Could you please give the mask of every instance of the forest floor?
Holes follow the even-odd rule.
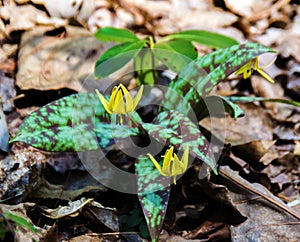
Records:
[[[169,34],[189,29],[201,29],[230,36],[242,43],[249,41],[262,44],[277,51],[277,59],[266,71],[275,82],[273,85],[257,74],[247,79],[229,79],[219,84],[212,92],[224,96],[256,96],[266,98],[287,99],[300,102],[300,0],[249,0],[245,1],[223,0],[99,0],[91,1],[1,0],[0,5],[0,205],[0,240],[15,241],[147,241],[147,227],[136,195],[117,192],[102,185],[86,170],[77,152],[45,152],[20,142],[8,144],[8,139],[14,136],[23,120],[32,112],[52,101],[79,92],[93,91],[102,85],[101,80],[97,82],[92,81],[94,64],[102,53],[113,44],[95,39],[92,34],[101,27],[110,26],[131,30],[139,36],[153,35],[158,39]],[[211,175],[210,179],[199,179],[196,174],[198,167],[194,165],[172,188],[169,205],[159,241],[300,241],[300,108],[287,104],[268,102],[239,103],[246,116],[235,120],[230,117],[214,120],[214,127],[222,127],[226,122],[226,135],[214,134],[225,147],[218,163],[219,175]],[[35,226],[16,225],[16,221],[2,216],[7,211],[24,218]],[[115,165],[128,167],[133,164],[125,161],[120,165],[116,159],[122,154],[110,152],[108,156]],[[200,123],[201,129],[213,132],[208,118]],[[200,56],[209,52],[213,49],[196,45]],[[131,75],[123,80],[125,84],[136,85]],[[63,212],[58,210],[59,206],[65,208]]]

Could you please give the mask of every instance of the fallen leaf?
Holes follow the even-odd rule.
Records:
[[[228,116],[221,118],[212,117],[204,119],[199,124],[208,130],[220,140],[224,143],[229,143],[233,146],[245,144],[253,141],[262,140],[273,140],[271,121],[269,117],[264,110],[264,109],[252,103],[244,104],[238,103],[244,112],[245,116],[235,120]]]
[[[98,235],[80,235],[82,236],[77,236],[70,239],[69,242],[103,242],[103,240],[102,236]]]
[[[237,21],[238,17],[233,14],[214,7],[213,5],[205,1],[197,1],[196,3],[192,1],[179,3],[179,2],[172,1],[174,2],[164,1],[126,0],[126,3],[143,14],[145,25],[152,33],[163,35],[169,34],[191,28],[195,29],[197,28],[209,30],[213,28],[228,26]]]
[[[185,234],[185,238],[191,239],[200,238],[208,238],[211,240],[217,239],[222,240],[224,240],[230,237],[230,232],[228,224],[227,227],[224,223],[220,222],[206,220],[206,221],[197,228],[190,233],[189,232],[186,236]]]
[[[272,4],[273,1],[271,0],[254,0],[242,1],[228,0],[224,0],[225,3],[227,8],[233,12],[241,16],[249,17],[253,16],[253,14],[257,13],[269,8]]]
[[[299,63],[300,61],[300,38],[299,36],[291,35],[284,33],[284,37],[280,40],[278,41],[278,45],[277,49],[278,49],[280,54],[284,57],[287,58],[291,56],[295,58]]]
[[[53,18],[49,18],[45,12],[38,9],[31,5],[27,5],[15,6],[8,5],[0,8],[0,17],[9,22],[6,26],[6,33],[9,34],[14,31],[25,30],[29,30],[33,28],[37,25],[51,25],[57,27],[65,26],[67,23],[67,21],[61,19]]]
[[[155,24],[157,33],[161,35],[172,34],[172,33],[188,29],[204,29],[208,30],[229,26],[237,21],[237,17],[230,13],[224,11],[218,10],[213,11],[191,11],[187,13],[181,11],[175,12],[178,14],[172,14],[167,18],[163,18]]]
[[[7,112],[11,112],[12,111],[14,107],[14,103],[13,100],[16,96],[16,92],[14,82],[15,81],[11,78],[9,78],[4,76],[0,76],[0,102],[4,103],[3,104],[3,111]]]
[[[112,26],[118,28],[124,28],[126,27],[126,23],[120,22],[112,12],[105,8],[98,8],[100,9],[96,9],[89,19],[88,22],[88,27],[91,32],[95,33],[99,28],[104,27]]]
[[[32,191],[38,187],[38,179],[40,168],[37,164],[41,164],[45,160],[45,156],[39,151],[33,152],[32,149],[24,149],[22,150],[13,150],[13,153],[1,160],[0,161],[0,174],[1,180],[0,199],[4,200],[8,200],[21,201],[27,197]]]
[[[267,157],[264,157],[267,153],[271,150],[276,141],[270,140],[258,140],[256,141],[252,141],[252,142],[232,147],[232,150],[235,155],[241,158],[247,162],[254,165],[252,166],[255,167],[255,164],[259,163],[263,157],[266,163],[266,159]],[[269,164],[273,160],[268,160]]]
[[[115,210],[105,208],[101,208],[98,206],[92,206],[94,205],[86,207],[83,210],[83,214],[91,224],[95,224],[96,226],[100,223],[99,222],[103,224],[108,228],[113,231],[119,231],[120,229],[119,220]]]
[[[268,46],[275,45],[279,53],[280,54],[285,58],[287,58],[291,56],[295,58],[299,63],[300,61],[300,49],[299,45],[300,41],[300,31],[299,27],[300,19],[299,17],[295,17],[294,21],[290,24],[289,24],[287,29],[270,28],[260,35],[254,36],[254,39],[260,43]],[[300,8],[297,8],[297,12],[299,16],[300,10]]]
[[[296,133],[295,130],[292,129],[283,125],[284,124],[280,124],[275,127],[273,131],[274,133],[277,137],[278,138],[282,140],[288,140],[292,141],[296,140],[300,140],[300,138],[299,134]]]
[[[54,89],[69,88],[78,91],[84,91],[83,84],[88,79],[94,80],[93,73],[95,63],[103,51],[112,45],[108,43],[102,43],[92,36],[91,33],[81,28],[68,26],[66,29],[67,38],[61,38],[50,36],[45,36],[45,32],[49,30],[48,28],[37,28],[33,31],[26,32],[22,37],[21,46],[19,54],[18,71],[16,78],[16,84],[22,89],[50,90]]]
[[[296,144],[293,152],[295,155],[299,155],[300,157],[300,141],[295,141]]]
[[[93,200],[95,199],[91,198],[85,198],[83,197],[79,200],[73,201],[69,201],[67,206],[60,206],[54,209],[42,208],[40,209],[42,210],[44,215],[47,217],[54,219],[60,219],[66,217],[75,217],[79,215],[79,213],[84,207],[89,206],[93,206],[101,208],[104,208],[112,211],[116,211],[114,209],[110,208],[106,208],[99,203]]]
[[[48,181],[44,178],[40,178],[39,186],[35,190],[35,191],[30,194],[30,197],[34,198],[51,199],[72,200],[87,192],[96,191],[106,191],[106,188],[101,184],[100,184],[93,179],[91,177],[89,174],[85,175],[80,174],[83,175],[75,177],[76,181],[72,178],[62,185],[58,184],[53,184]]]
[[[79,22],[88,20],[88,19],[92,13],[95,7],[95,1],[93,0],[86,1],[86,0],[63,1],[58,0],[44,0],[44,4],[46,8],[50,14],[50,16],[60,18],[73,18],[78,20]]]
[[[299,222],[300,216],[297,212],[290,208],[279,199],[273,195],[265,188],[259,184],[252,184],[241,178],[238,174],[227,167],[221,167],[220,172],[221,177],[225,179],[227,186],[230,190],[230,195],[240,212],[241,212],[249,218],[245,222],[237,226],[231,226],[231,237],[233,241],[293,241],[294,239],[299,240],[300,223]],[[285,229],[278,229],[278,227],[283,228]]]
[[[34,233],[29,229],[24,226],[17,226],[11,231],[14,235],[14,241],[40,241],[43,237],[43,236],[46,232],[46,230],[42,228],[34,226],[35,230],[36,229],[37,233]],[[35,206],[35,204],[33,203],[21,203],[16,205],[12,205],[0,204],[0,213],[2,218],[3,214],[3,213],[7,212],[18,216],[25,219],[30,223],[32,223],[30,218],[27,215],[28,210],[29,210]],[[15,226],[11,224],[11,226],[9,227]]]

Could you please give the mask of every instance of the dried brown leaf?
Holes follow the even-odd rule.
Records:
[[[66,26],[67,22],[61,19],[49,18],[45,12],[38,9],[31,5],[23,5],[19,6],[5,6],[0,9],[0,16],[5,20],[10,22],[6,27],[6,33],[9,34],[14,31],[25,30],[29,30],[33,28],[37,25],[51,25],[57,27]]]
[[[225,143],[230,143],[232,146],[244,144],[254,141],[261,140],[272,140],[273,137],[272,134],[271,120],[264,110],[264,109],[252,103],[247,104],[238,104],[244,110],[245,116],[236,120],[232,119],[231,117],[221,118],[208,118],[201,121],[200,124],[202,126],[213,133],[218,139]]]
[[[250,17],[254,15],[256,13],[264,10],[269,8],[272,4],[273,1],[271,0],[254,0],[242,1],[228,0],[224,0],[225,3],[227,8],[233,12],[241,16]]]
[[[62,185],[58,184],[53,184],[49,182],[43,178],[40,179],[39,186],[31,195],[29,196],[34,198],[51,199],[72,200],[78,197],[84,193],[92,191],[106,191],[106,189],[103,185],[99,184],[95,184],[95,181],[91,179],[87,174],[86,176],[82,176],[78,177],[77,175],[77,181],[72,181],[74,180],[71,176],[71,181],[69,180],[67,184]]]
[[[78,27],[66,27],[67,38],[61,38],[43,35],[48,29],[43,28],[28,32],[22,37],[21,48],[19,53],[18,72],[16,78],[16,84],[22,89],[53,90],[51,89],[69,88],[78,91],[82,91],[84,82],[88,79],[94,80],[93,73],[94,64],[104,50],[112,44],[104,44],[92,36],[90,32]]]
[[[2,101],[3,107],[3,111],[8,112],[12,111],[14,107],[14,105],[13,101],[16,96],[16,92],[14,82],[15,81],[11,78],[9,78],[4,76],[0,76],[0,104]]]
[[[61,0],[44,0],[44,4],[46,8],[52,17],[63,18],[72,18],[76,19],[80,21],[84,21],[88,20],[88,19],[92,13],[95,7],[95,1],[93,0],[86,1],[86,0],[61,1],[59,1]]]
[[[268,157],[264,157],[271,149],[275,143],[277,141],[269,140],[256,140],[258,141],[254,141],[244,144],[235,146],[233,149],[234,154],[248,162],[252,163],[257,163],[261,161],[261,159],[262,159],[269,163],[273,161],[271,160],[267,160],[269,161],[264,160]]]
[[[243,223],[238,226],[232,227],[231,228],[232,237],[233,241],[290,241],[294,239],[300,238],[299,230],[300,226],[300,214],[290,208],[279,199],[273,195],[265,188],[259,184],[252,184],[241,178],[238,174],[227,167],[220,167],[220,175],[224,178],[227,185],[231,192],[231,197],[238,208],[243,214],[247,215],[248,219]]]
[[[91,198],[87,198],[83,197],[79,200],[73,201],[69,201],[68,205],[66,206],[60,206],[54,209],[42,208],[43,214],[48,217],[54,219],[60,219],[66,217],[74,217],[78,216],[80,211],[85,207],[88,206],[92,206],[101,208],[106,209],[111,211],[115,211],[114,209],[110,208],[106,208],[99,203],[93,200],[95,199]]]
[[[21,201],[24,199],[36,189],[39,184],[38,179],[39,174],[40,170],[34,165],[41,163],[45,160],[45,156],[39,152],[32,152],[32,149],[24,149],[22,150],[16,150],[11,154],[3,159],[0,163],[0,174],[1,180],[0,199],[15,199]],[[3,197],[4,193],[7,196]]]
[[[273,84],[269,82],[264,81],[264,78],[260,76],[252,76],[251,81],[251,82],[255,95],[265,98],[274,98],[283,99],[284,97],[284,90],[279,83],[275,83]],[[278,112],[275,107],[279,108],[278,103],[271,103],[267,102],[263,104],[266,108],[271,109],[274,113]],[[279,110],[282,111],[284,110]]]

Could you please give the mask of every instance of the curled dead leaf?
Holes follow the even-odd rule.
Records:
[[[9,34],[14,31],[25,30],[29,30],[33,28],[37,25],[51,25],[57,27],[65,26],[67,23],[67,21],[61,19],[55,18],[49,18],[45,12],[38,9],[31,5],[12,6],[8,5],[0,8],[0,17],[9,22],[6,26],[6,33]]]
[[[18,72],[16,76],[16,83],[21,89],[54,90],[56,89],[67,88],[79,91],[83,90],[83,85],[88,78],[91,81],[95,80],[93,74],[94,68],[94,64],[104,50],[112,45],[108,43],[104,44],[91,35],[91,33],[81,28],[68,26],[66,29],[67,38],[63,38],[44,35],[50,28],[40,28],[25,33],[22,38],[20,51],[19,53]]]

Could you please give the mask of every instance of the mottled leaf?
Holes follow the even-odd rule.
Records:
[[[16,135],[10,142],[20,141],[29,144],[34,147],[49,151],[76,151],[97,150],[99,147],[104,148],[114,143],[114,139],[127,137],[134,134],[138,133],[138,129],[125,126],[120,126],[111,124],[110,115],[105,111],[96,94],[81,93],[65,97],[50,103],[29,115],[20,126]]]
[[[268,102],[282,103],[291,105],[295,106],[300,107],[300,102],[295,101],[291,100],[283,99],[267,98],[257,97],[253,97],[239,96],[241,97],[235,96],[231,96],[233,97],[224,97],[224,99],[225,99],[232,102],[253,102],[257,101]]]
[[[210,32],[203,30],[188,30],[180,32],[170,35],[166,36],[168,37],[163,38],[163,40],[184,40],[193,41],[209,47],[216,48],[223,48],[239,44],[239,42],[232,38],[224,35]]]
[[[201,120],[206,117],[210,116],[214,116],[223,115],[220,112],[224,111],[229,114],[232,118],[236,119],[245,115],[243,111],[239,106],[235,104],[225,97],[219,96],[215,96],[211,95],[203,98],[197,103],[197,107],[200,111],[201,110],[198,116],[198,120]]]
[[[111,41],[123,43],[126,42],[138,41],[139,39],[136,35],[128,30],[111,27],[102,27],[104,28],[100,28],[94,35],[96,38],[102,41]]]
[[[142,40],[138,40],[138,41],[124,43],[114,46],[103,53],[97,61],[95,65],[95,67],[94,74],[96,78],[100,78],[105,77],[120,69],[136,56],[143,47],[146,41]]]
[[[212,90],[212,88],[231,74],[236,71],[242,66],[252,59],[264,53],[271,52],[275,52],[267,47],[251,42],[241,45],[235,45],[224,49],[220,49],[204,56],[192,62],[179,74],[177,78],[172,81],[167,92],[162,106],[169,109],[175,109],[183,113],[186,113],[190,111],[190,104],[197,116],[202,111],[194,108],[199,101]],[[185,102],[181,101],[184,97]]]
[[[156,82],[157,69],[156,68],[158,65],[158,61],[154,58],[154,54],[152,49],[148,48],[144,48],[146,49],[141,50],[135,58],[134,60],[135,70],[137,74],[137,78],[136,79],[139,86],[143,84],[155,84]]]
[[[181,71],[193,60],[197,58],[198,54],[194,47],[191,43],[190,41],[182,40],[172,40],[168,42],[159,42],[155,44],[153,50],[155,57],[159,60],[171,70],[175,72],[175,73],[179,73]]]
[[[153,164],[153,162],[146,156],[140,156],[135,163],[135,169],[137,177],[138,189],[138,198],[141,205],[150,234],[152,241],[157,241],[164,220],[167,207],[169,199],[170,191],[170,178],[161,176],[159,172]]]
[[[215,173],[217,174],[216,163],[212,158],[208,156],[209,150],[209,143],[200,131],[197,125],[192,122],[187,116],[174,110],[175,111],[167,111],[159,113],[157,117],[153,121],[153,123],[145,123],[141,126],[148,132],[150,136],[154,138],[159,142],[165,144],[168,146],[174,146],[177,150],[183,145],[189,145],[190,154],[197,157],[207,164],[212,168]]]

